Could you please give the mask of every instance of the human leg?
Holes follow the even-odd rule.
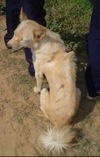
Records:
[[[21,2],[23,7],[23,11],[24,11],[28,18],[29,19],[33,20],[44,26],[46,26],[45,15],[46,15],[46,11],[44,9],[44,0],[22,0]]]
[[[11,48],[7,46],[7,42],[13,37],[14,33],[14,31],[20,22],[20,19],[19,18],[21,5],[22,5],[20,0],[11,0],[13,1],[9,0],[5,0],[6,6],[6,20],[7,32],[4,37],[4,40],[7,47],[9,48]],[[34,69],[32,61],[32,54],[31,54],[29,49],[27,48],[26,47],[25,53],[25,57],[27,61],[29,64],[28,70],[30,75],[33,76],[34,76]]]
[[[98,96],[100,91],[100,13],[97,12],[93,10],[92,16],[91,19],[89,34],[88,41],[88,64],[85,75],[85,79],[87,88],[89,95],[89,96],[94,97]]]
[[[7,43],[13,36],[14,31],[18,25],[19,23],[19,19],[20,7],[20,3],[19,5],[18,0],[12,0],[14,1],[8,0],[5,1],[6,5],[6,20],[7,32],[4,37],[5,44],[7,44]]]

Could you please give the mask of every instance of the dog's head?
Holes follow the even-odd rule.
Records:
[[[11,48],[12,51],[16,51],[20,49],[25,47],[32,48],[37,46],[40,40],[43,40],[41,39],[45,36],[46,32],[46,29],[41,25],[34,21],[30,20],[29,20],[25,18],[25,19],[21,21],[21,22],[14,32],[14,36],[13,37],[7,44],[8,47]]]

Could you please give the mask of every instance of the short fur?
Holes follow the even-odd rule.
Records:
[[[66,53],[65,51],[65,47],[64,43],[60,37],[60,35],[42,26],[34,21],[30,20],[23,20],[16,30],[15,30],[13,38],[8,42],[8,46],[12,47],[12,51],[16,51],[21,48],[26,47],[32,48],[31,49],[33,57],[33,62],[35,69],[35,75],[37,82],[37,86],[33,89],[36,93],[40,92],[40,99],[41,109],[44,113],[44,115],[56,126],[53,128],[49,128],[47,133],[41,136],[41,140],[45,148],[51,152],[58,153],[58,154],[68,147],[70,142],[71,142],[75,135],[75,131],[74,133],[69,125],[72,119],[78,108],[80,100],[81,94],[80,90],[76,87],[76,71],[75,56],[74,52]],[[50,88],[50,92],[45,88],[41,90],[41,86],[43,77],[43,73],[46,77]]]

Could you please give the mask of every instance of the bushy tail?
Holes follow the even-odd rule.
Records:
[[[51,128],[50,126],[47,131],[48,132],[46,132],[42,135],[40,136],[40,140],[44,148],[51,153],[55,155],[61,155],[59,154],[64,153],[64,149],[65,150],[69,147],[72,140],[75,136],[75,131],[73,131],[71,126],[70,125],[68,126],[61,128],[63,129],[58,129],[55,127]]]

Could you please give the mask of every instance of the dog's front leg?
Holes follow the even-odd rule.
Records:
[[[45,116],[45,117],[49,119],[48,114],[50,106],[50,95],[47,89],[45,88],[44,87],[41,91],[40,98],[40,105],[41,103],[40,108],[43,112]]]
[[[33,90],[34,92],[35,93],[40,93],[42,84],[43,76],[42,72],[37,72],[36,71],[35,76],[37,82],[37,86],[36,87],[35,86]]]

